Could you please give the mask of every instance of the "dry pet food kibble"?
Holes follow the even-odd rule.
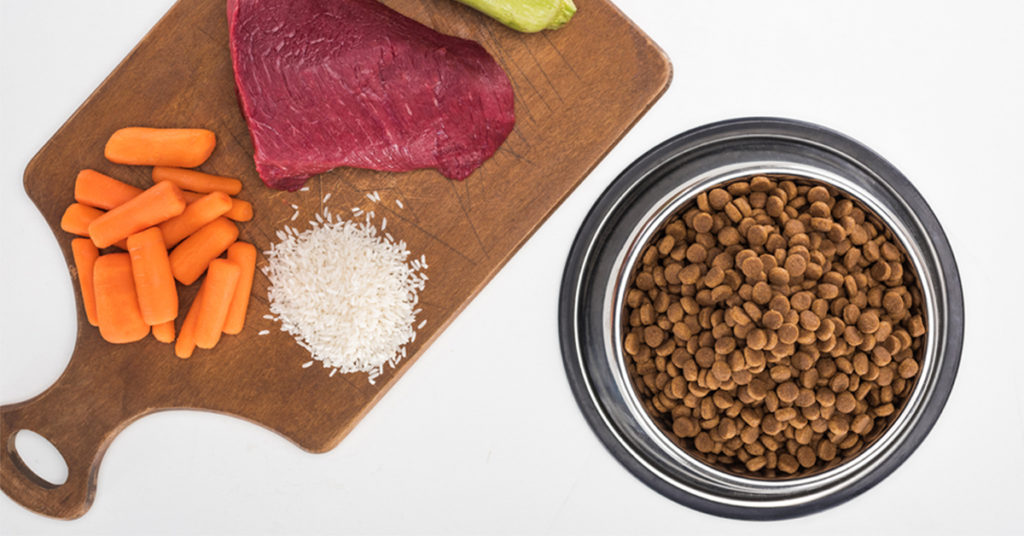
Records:
[[[835,466],[863,451],[896,417],[919,372],[926,322],[913,266],[889,229],[877,217],[834,188],[794,177],[757,176],[725,184],[703,193],[665,224],[642,253],[626,296],[624,349],[634,385],[649,414],[682,448],[710,464],[738,474],[772,478],[800,476]]]

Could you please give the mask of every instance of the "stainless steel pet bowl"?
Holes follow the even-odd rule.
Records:
[[[585,219],[569,255],[562,282],[559,319],[564,364],[574,395],[591,427],[614,457],[644,483],[676,502],[716,515],[746,519],[780,519],[810,514],[841,503],[872,487],[898,467],[918,446],[935,423],[950,393],[959,363],[963,334],[963,299],[955,259],[939,223],[919,193],[899,171],[870,149],[839,133],[812,124],[776,118],[746,118],[715,123],[686,132],[659,145],[629,166],[605,191]],[[783,479],[762,479],[735,475],[707,464],[688,454],[666,436],[648,415],[637,396],[626,369],[622,346],[622,309],[630,273],[645,245],[664,222],[701,192],[721,183],[758,174],[792,175],[830,184],[863,203],[886,223],[904,247],[917,272],[928,329],[918,379],[900,413],[874,442],[853,458],[815,475]]]

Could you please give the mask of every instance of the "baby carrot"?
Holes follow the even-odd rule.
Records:
[[[238,229],[232,222],[220,216],[194,233],[179,244],[169,255],[172,272],[176,280],[185,285],[189,285],[196,281],[207,268],[210,262],[226,250],[238,238]]]
[[[94,207],[107,210],[117,207],[140,194],[143,190],[120,181],[90,169],[85,169],[80,171],[76,179],[74,196],[77,202]]]
[[[242,182],[237,179],[209,174],[194,170],[169,167],[157,166],[152,169],[152,177],[154,182],[171,181],[182,189],[205,193],[220,191],[230,195],[236,195],[242,190]]]
[[[232,197],[232,208],[223,216],[234,221],[243,222],[251,220],[253,216],[253,210],[252,206],[249,202]],[[192,203],[201,198],[204,194],[188,191],[182,191],[187,203]]]
[[[205,281],[200,287],[184,320],[182,326],[175,343],[175,355],[183,360],[191,357],[196,346],[196,342],[195,338],[198,315],[201,308],[202,298],[206,285]]]
[[[187,129],[128,127],[117,130],[112,134],[105,147],[104,153],[107,159],[113,162],[122,164],[182,167],[196,167],[202,164],[210,155],[214,149],[216,142],[214,133],[205,129]]]
[[[241,269],[237,264],[226,259],[214,259],[210,263],[204,283],[203,300],[197,317],[195,338],[197,347],[205,349],[213,348],[220,339],[224,325],[238,281]]]
[[[159,183],[125,203],[112,209],[95,220],[88,226],[89,235],[98,248],[105,248],[130,235],[178,215],[184,211],[186,203],[179,189],[171,183]]]
[[[163,237],[165,247],[169,249],[205,225],[211,222],[230,210],[232,205],[230,196],[223,192],[212,192],[189,204],[181,214],[158,225]]]
[[[232,198],[232,207],[224,216],[235,221],[243,222],[250,221],[253,217],[253,210],[252,206],[249,202],[235,198]]]
[[[104,211],[79,203],[72,203],[65,211],[61,220],[61,229],[65,231],[76,235],[88,237],[88,227],[91,222],[103,214]]]
[[[237,334],[242,331],[249,302],[254,275],[257,255],[256,248],[251,244],[245,242],[237,241],[227,249],[227,259],[240,267],[240,274],[236,288],[232,296],[223,331],[227,334]]]
[[[162,234],[159,228],[152,227],[128,237],[127,242],[138,300],[140,310],[144,321],[151,326],[173,321],[178,316],[178,296]]]
[[[98,250],[88,238],[78,238],[71,241],[72,251],[78,277],[84,308],[88,322],[93,326],[98,326],[95,296],[93,282],[94,263],[99,256]]]
[[[140,194],[143,190],[94,171],[90,170],[82,170],[76,182],[75,198],[79,203],[98,208],[107,210],[117,207]],[[251,220],[253,216],[252,206],[249,202],[231,197],[232,206],[224,216],[235,221],[243,222]],[[187,203],[192,203],[204,196],[204,194],[183,190],[182,193]]]
[[[175,339],[175,330],[174,321],[172,320],[164,323],[158,324],[152,326],[152,333],[155,339],[164,343],[172,343]]]
[[[94,263],[93,278],[99,332],[104,339],[112,343],[127,343],[137,341],[145,337],[151,329],[142,318],[134,285],[130,256],[126,253],[115,253],[98,257]]]

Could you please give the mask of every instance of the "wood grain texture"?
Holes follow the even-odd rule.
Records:
[[[445,0],[387,0],[385,4],[439,31],[478,41],[499,61],[511,78],[516,96],[517,127],[494,157],[464,182],[453,182],[430,170],[396,174],[344,168],[310,179],[308,192],[269,191],[259,180],[252,159],[252,145],[236,99],[229,54],[225,8],[223,0],[180,0],[33,159],[25,171],[24,187],[53,229],[74,279],[69,235],[59,230],[60,215],[73,200],[73,181],[78,170],[90,167],[141,187],[150,186],[149,169],[118,166],[103,160],[103,145],[112,132],[121,126],[206,127],[218,134],[218,148],[200,170],[243,179],[242,198],[254,203],[255,220],[241,225],[241,239],[254,243],[259,251],[268,250],[278,228],[311,220],[328,192],[331,212],[346,214],[354,206],[388,219],[387,231],[407,242],[414,255],[426,254],[430,279],[420,297],[426,325],[407,348],[409,357],[370,382],[367,374],[329,375],[319,366],[301,368],[310,355],[263,315],[268,314],[267,279],[258,272],[243,334],[225,337],[213,351],[198,351],[190,360],[175,359],[172,348],[150,338],[128,345],[108,345],[87,322],[75,284],[79,314],[78,339],[68,367],[55,384],[34,399],[0,408],[0,487],[16,501],[37,512],[66,519],[82,516],[92,504],[101,456],[119,431],[136,419],[155,411],[177,408],[203,409],[241,417],[279,432],[306,450],[320,453],[335,446],[542,223],[666,88],[671,76],[670,64],[658,47],[606,0],[582,1],[572,22],[558,31],[527,35],[516,33],[459,4]],[[13,450],[13,434],[20,429],[32,429],[50,440],[63,454],[70,468],[67,483],[54,487],[29,472]],[[184,311],[199,285],[180,289]],[[300,206],[300,218],[292,223],[293,204]],[[379,191],[379,204],[366,196]]]

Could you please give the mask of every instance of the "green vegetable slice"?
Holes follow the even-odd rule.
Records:
[[[515,30],[526,33],[532,33],[544,30],[553,30],[559,28],[568,22],[576,11],[576,7],[572,0],[456,0],[489,16]]]

